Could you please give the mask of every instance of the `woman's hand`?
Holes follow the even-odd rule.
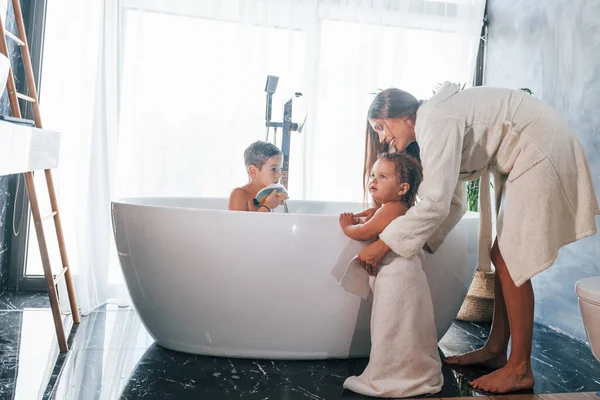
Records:
[[[379,264],[391,249],[380,239],[370,244],[360,251],[358,255],[358,259],[360,263],[367,271],[369,275],[376,276],[379,271]]]
[[[363,211],[363,212],[356,214],[354,214],[354,217],[358,218],[363,217],[365,217],[365,222],[369,221],[374,215],[377,212],[378,208],[374,207]]]
[[[339,222],[341,227],[344,228],[344,227],[352,225],[356,225],[358,222],[353,213],[341,213],[339,217]]]

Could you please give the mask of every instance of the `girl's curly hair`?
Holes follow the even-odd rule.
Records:
[[[423,179],[423,174],[422,165],[418,159],[404,152],[397,153],[381,153],[378,158],[387,160],[393,162],[396,167],[396,172],[400,183],[407,183],[410,187],[407,193],[402,197],[401,201],[406,204],[409,208],[416,204],[418,189]]]

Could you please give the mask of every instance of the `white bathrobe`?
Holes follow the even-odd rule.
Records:
[[[498,204],[502,204],[497,217],[497,240],[512,279],[518,287],[554,263],[560,247],[596,233],[595,215],[600,213],[586,156],[579,141],[564,118],[555,110],[536,98],[519,90],[484,87],[478,87],[460,91],[458,85],[446,83],[439,93],[419,108],[415,126],[416,138],[421,150],[424,179],[419,191],[420,202],[385,228],[380,237],[395,253],[410,260],[424,248],[434,253],[465,212],[465,181],[482,177],[481,197],[480,252],[480,269],[488,270],[492,235],[491,211],[489,203],[489,174],[493,173]]]

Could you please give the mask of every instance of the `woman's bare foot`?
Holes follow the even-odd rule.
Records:
[[[494,372],[476,379],[477,380],[468,383],[476,389],[491,393],[508,393],[523,390],[533,389],[535,382],[530,363],[526,363],[516,367],[510,364],[505,365],[504,367]]]
[[[462,355],[447,357],[445,361],[445,364],[466,366],[467,365],[481,365],[491,369],[498,369],[504,367],[507,362],[507,353],[506,349],[498,351],[491,350],[487,345],[482,348]]]

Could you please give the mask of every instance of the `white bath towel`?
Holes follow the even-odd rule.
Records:
[[[378,397],[406,397],[437,393],[442,389],[443,378],[437,344],[437,334],[430,291],[426,277],[422,269],[422,253],[409,260],[389,253],[383,261],[382,266],[377,276],[368,278],[374,296],[371,320],[371,349],[369,362],[362,375],[349,377],[344,384],[345,388],[364,395]],[[346,288],[361,288],[356,291],[363,292],[364,274],[352,274],[357,271],[355,262],[351,262],[349,266],[350,274],[346,274]],[[351,276],[359,281],[350,281]]]
[[[369,275],[365,269],[359,264],[358,257],[354,257],[349,264],[341,277],[335,275],[340,285],[348,292],[359,296],[366,300],[367,300],[371,290],[369,279]]]

